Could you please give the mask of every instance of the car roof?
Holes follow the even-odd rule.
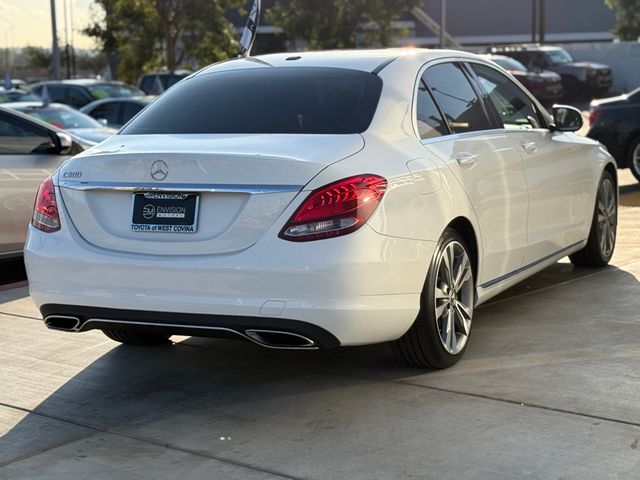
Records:
[[[59,103],[50,103],[45,105],[42,101],[27,101],[23,102],[8,102],[1,104],[8,108],[18,109],[25,108],[45,108],[50,106],[57,108],[63,108],[67,109],[74,110],[73,108],[67,105]]]
[[[127,85],[123,82],[119,81],[113,81],[94,79],[73,79],[55,80],[51,80],[39,82],[33,86],[48,85],[65,85],[86,86],[99,85],[103,84],[118,85]]]
[[[239,62],[252,62],[254,67],[258,64],[273,67],[296,67],[294,66],[345,68],[370,72],[378,71],[393,62],[404,57],[417,56],[426,61],[441,58],[455,57],[482,58],[476,55],[456,50],[438,50],[407,48],[391,48],[389,49],[367,50],[336,50],[269,54],[246,58],[233,59],[215,64],[205,68],[195,75],[199,75],[217,71],[235,68]]]
[[[182,70],[176,70],[172,72],[168,71],[164,71],[150,72],[146,73],[141,76],[142,78],[146,77],[165,76],[187,76],[191,74],[192,72],[188,70],[180,69]]]
[[[112,97],[95,100],[88,105],[119,102],[130,102],[143,103],[147,104],[154,100],[158,96],[150,95],[145,96],[141,96],[121,97]]]
[[[565,50],[559,46],[544,45],[528,44],[523,45],[500,45],[494,46],[490,49],[490,53],[517,52],[543,52],[558,51]]]

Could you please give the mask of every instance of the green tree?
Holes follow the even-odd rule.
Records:
[[[403,33],[394,28],[393,22],[399,19],[402,14],[421,4],[421,0],[324,0],[320,2],[316,0],[291,0],[286,2],[280,1],[267,13],[268,20],[276,26],[282,28],[289,40],[305,40],[311,49],[332,49],[355,48],[359,46],[390,46],[395,38]]]
[[[233,27],[225,17],[227,11],[242,4],[242,0],[94,0],[96,7],[104,12],[103,19],[93,23],[84,30],[85,34],[94,37],[106,55],[115,53],[118,57],[117,76],[129,82],[135,82],[144,71],[164,67],[172,71],[178,68],[185,62],[192,66],[200,66],[227,58],[237,52],[238,44]]]
[[[627,41],[636,41],[640,36],[640,0],[606,0],[607,5],[615,10],[616,14],[616,25],[614,29],[615,34],[620,40]]]

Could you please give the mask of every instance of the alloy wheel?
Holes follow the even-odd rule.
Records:
[[[632,154],[632,168],[636,173],[640,175],[640,142],[638,142]]]
[[[441,343],[447,352],[454,355],[463,350],[469,337],[473,313],[474,298],[473,275],[471,264],[468,254],[462,244],[456,241],[452,241],[445,246],[438,259],[434,300],[436,325]]]
[[[613,185],[610,179],[606,178],[601,184],[597,204],[597,227],[598,241],[600,246],[601,252],[604,257],[608,258],[612,255],[615,245],[617,221],[617,206],[615,190]]]

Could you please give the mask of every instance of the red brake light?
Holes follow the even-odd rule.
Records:
[[[596,122],[598,118],[601,114],[602,113],[601,110],[597,109],[593,109],[595,110],[591,110],[589,118],[589,122],[591,126],[592,125]]]
[[[60,230],[60,221],[53,182],[51,177],[47,177],[40,185],[37,193],[31,223],[32,226],[41,231],[49,233]]]
[[[352,177],[338,181],[313,191],[296,211],[281,231],[278,237],[292,241],[306,241],[330,238],[350,233],[360,228],[373,214],[381,200],[386,190],[387,182],[385,178],[375,175],[366,174]]]

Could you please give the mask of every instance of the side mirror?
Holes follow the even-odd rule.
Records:
[[[68,134],[61,132],[56,132],[56,136],[58,141],[56,147],[57,145],[57,153],[61,155],[65,155],[70,151],[73,144],[72,138]]]
[[[106,127],[108,126],[108,122],[107,119],[101,118],[96,120],[101,124],[101,125]]]
[[[561,105],[553,105],[554,130],[565,132],[574,132],[580,130],[583,126],[584,122],[581,111],[571,106]]]

